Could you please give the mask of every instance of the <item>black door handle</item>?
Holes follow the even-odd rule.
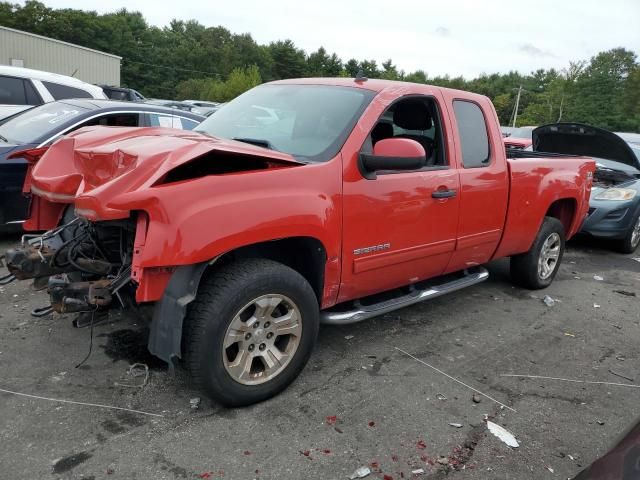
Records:
[[[433,198],[442,199],[454,197],[456,196],[456,190],[435,190],[431,194]]]

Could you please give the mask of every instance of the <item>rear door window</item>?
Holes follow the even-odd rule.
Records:
[[[462,161],[464,168],[476,168],[489,166],[490,162],[490,157],[489,140],[484,116],[480,107],[473,102],[457,100],[453,102],[454,112],[456,118],[462,153]]]
[[[39,105],[43,103],[42,99],[30,80],[25,80],[24,83],[27,105]]]
[[[44,85],[51,94],[54,99],[57,100],[75,98],[92,98],[92,95],[84,90],[55,83],[43,81]]]
[[[25,92],[24,79],[5,76],[0,76],[0,104],[21,105],[28,105]]]
[[[101,126],[124,127],[137,127],[141,126],[140,118],[140,114],[136,113],[115,113],[101,116],[77,127],[78,128],[86,126]]]
[[[184,118],[164,114],[152,113],[147,114],[149,125],[155,127],[173,128],[187,130],[191,130],[199,124],[197,122]]]

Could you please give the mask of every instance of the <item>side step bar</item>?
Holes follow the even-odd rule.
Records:
[[[410,292],[394,298],[367,305],[363,305],[360,301],[352,302],[353,309],[345,310],[345,305],[331,308],[320,312],[321,323],[339,325],[355,323],[424,301],[477,284],[487,279],[489,275],[488,271],[483,267],[474,267],[463,272],[463,276],[441,283],[437,283],[437,279],[432,283],[420,288],[412,286]]]

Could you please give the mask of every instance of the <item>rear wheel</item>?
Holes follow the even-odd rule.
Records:
[[[618,241],[617,248],[621,253],[629,254],[634,253],[640,244],[640,212],[639,212],[632,227],[627,234],[626,237]]]
[[[319,309],[315,293],[309,284],[299,273],[280,263],[263,259],[248,259],[231,263],[203,281],[186,321],[184,349],[186,364],[195,381],[210,397],[227,406],[242,406],[258,402],[274,396],[288,386],[303,369],[310,355],[317,336],[319,323]]]
[[[546,216],[530,250],[523,254],[511,257],[510,266],[512,280],[519,285],[531,289],[540,289],[545,288],[551,284],[559,268],[565,248],[565,237],[563,225],[558,219]]]

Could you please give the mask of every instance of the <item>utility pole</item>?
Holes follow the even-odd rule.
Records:
[[[516,126],[516,122],[518,113],[519,103],[521,95],[523,89],[521,84],[518,89],[518,91],[516,101],[513,118],[513,122],[512,127],[515,128]]]

